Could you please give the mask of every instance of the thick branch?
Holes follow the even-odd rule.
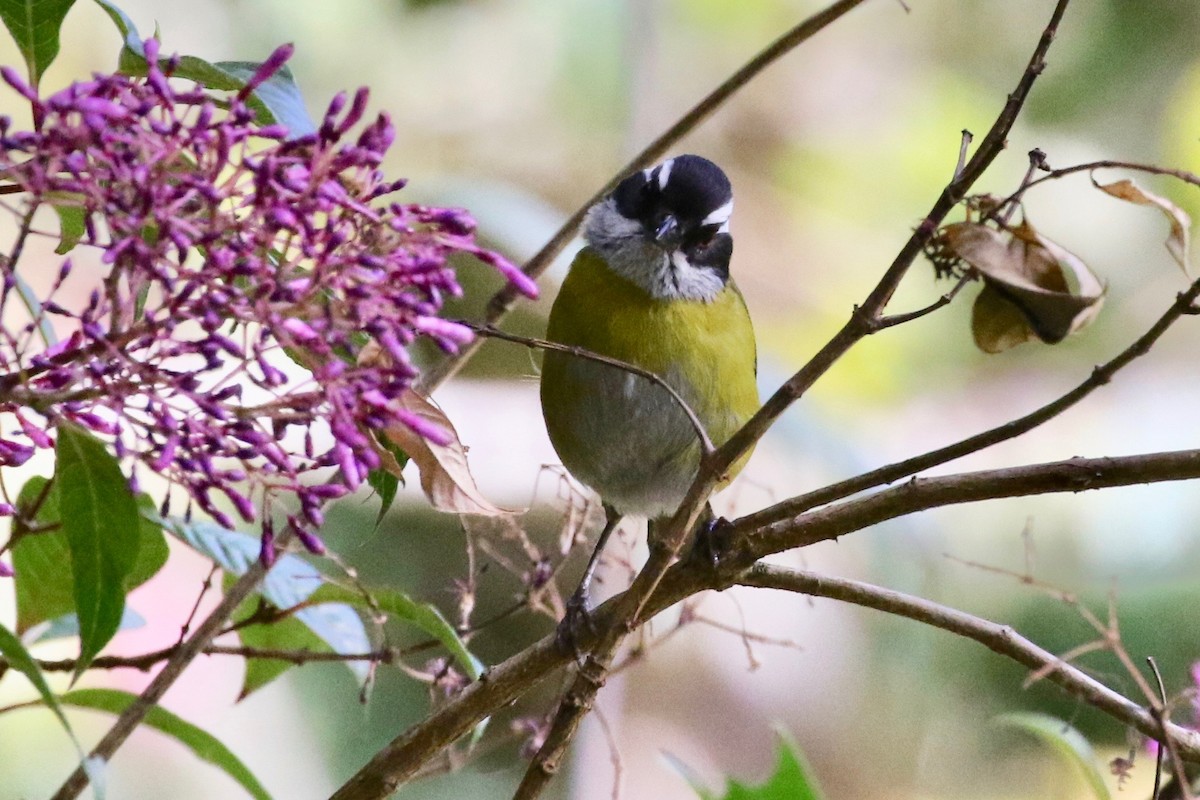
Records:
[[[742,585],[783,590],[811,596],[826,597],[904,617],[971,639],[1039,674],[1081,700],[1138,730],[1150,738],[1162,741],[1165,732],[1182,753],[1194,760],[1200,759],[1200,734],[1165,721],[1154,709],[1141,706],[1097,681],[1086,673],[1026,639],[1009,626],[996,623],[917,597],[861,582],[757,563],[738,583]]]
[[[1200,450],[1186,450],[1123,457],[1075,458],[1056,462],[927,478],[915,478],[899,486],[761,526],[752,524],[752,517],[733,522],[735,534],[745,549],[744,559],[755,560],[767,555],[832,539],[888,520],[937,507],[1001,498],[1063,492],[1076,492],[1121,486],[1200,478]]]
[[[993,470],[923,479],[759,529],[735,521],[735,549],[717,570],[692,562],[678,562],[667,571],[635,621],[642,621],[688,597],[708,589],[721,590],[741,580],[760,558],[810,543],[844,535],[896,517],[937,506],[1020,495],[1084,490],[1200,477],[1200,450],[1117,458],[1081,459],[1003,470]],[[423,764],[481,722],[538,685],[543,679],[572,662],[573,655],[556,646],[553,634],[506,660],[384,748],[332,797],[336,800],[381,800],[418,772]],[[629,600],[629,591],[610,599],[593,613],[598,631],[609,631],[622,619],[621,610]],[[585,652],[597,646],[597,636],[584,630],[578,644]],[[1188,760],[1200,761],[1200,745],[1180,748]]]

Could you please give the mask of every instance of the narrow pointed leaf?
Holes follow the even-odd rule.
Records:
[[[30,84],[36,89],[44,72],[57,56],[60,45],[60,29],[65,16],[76,0],[0,0],[0,17],[17,45],[27,65]]]
[[[108,0],[94,0],[103,9],[120,33],[123,40],[123,45],[118,60],[118,68],[123,72],[135,75],[139,67],[144,70],[144,44],[135,25],[125,12],[116,5]]]
[[[367,609],[372,609],[372,599],[377,608],[393,618],[413,625],[439,641],[455,658],[472,680],[478,679],[484,668],[482,662],[471,653],[454,628],[435,606],[414,600],[403,592],[392,590],[371,590],[369,601],[362,593],[331,584],[325,584],[313,594],[311,600],[315,602],[338,602],[351,604]]]
[[[77,678],[118,630],[123,613],[128,582],[138,562],[140,518],[136,501],[117,462],[102,443],[85,430],[71,423],[61,422],[57,427],[55,490],[62,527],[70,553],[75,609],[80,625],[81,651],[75,674]]]
[[[146,716],[144,724],[173,738],[191,750],[195,756],[218,767],[243,787],[249,795],[259,800],[270,800],[270,795],[240,759],[219,740],[202,729],[159,706],[152,706]],[[110,689],[79,689],[61,696],[62,704],[83,708],[120,714],[137,700],[137,696],[127,692]]]
[[[46,315],[37,294],[27,282],[20,276],[13,272],[14,285],[19,297],[33,319],[37,320],[39,335],[46,346],[50,347],[59,343],[53,327]]]
[[[1028,733],[1050,746],[1057,755],[1079,768],[1093,795],[1098,800],[1111,800],[1111,795],[1104,777],[1101,763],[1088,740],[1077,730],[1062,720],[1043,714],[1027,712],[1018,712],[1001,715],[994,720],[996,724]]]
[[[53,712],[69,735],[74,741],[74,735],[56,697],[50,689],[40,669],[19,639],[4,626],[0,624],[0,652],[5,658],[9,666],[24,674],[38,691],[43,701]]]
[[[290,70],[284,66],[256,88],[253,94],[274,120],[285,126],[293,138],[316,132],[316,127],[306,107],[303,97]],[[240,81],[243,86],[254,74],[261,64],[253,62],[223,61],[211,65]]]

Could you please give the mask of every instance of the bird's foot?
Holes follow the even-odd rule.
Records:
[[[577,663],[582,665],[588,654],[580,646],[580,641],[586,635],[596,636],[597,629],[591,612],[588,607],[589,593],[585,586],[582,586],[566,601],[564,615],[556,630],[556,644],[560,649],[573,654]]]
[[[733,543],[733,524],[723,517],[715,517],[702,524],[697,531],[691,552],[690,559],[709,566],[715,571],[719,569],[722,561],[731,552]]]

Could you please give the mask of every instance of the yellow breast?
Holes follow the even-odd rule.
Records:
[[[610,270],[595,251],[586,247],[576,258],[551,311],[547,338],[624,361],[654,372],[673,386],[701,420],[714,444],[721,445],[757,410],[759,403],[755,381],[756,353],[752,327],[743,299],[732,282],[710,302],[657,299]],[[699,449],[690,423],[663,389],[621,370],[559,353],[546,353],[541,388],[543,412],[552,443],[568,470],[622,512],[655,516],[674,511],[695,474]],[[743,466],[744,458],[731,469],[730,480]]]

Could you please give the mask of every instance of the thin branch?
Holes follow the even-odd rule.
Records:
[[[953,180],[957,180],[965,168],[968,156],[970,146],[974,137],[970,130],[964,128],[961,132],[960,149],[957,163],[953,175]]]
[[[757,514],[733,521],[733,539],[745,552],[745,557],[756,559],[781,551],[832,539],[888,520],[937,507],[1002,498],[1062,492],[1076,492],[1123,486],[1200,478],[1200,450],[1185,450],[1121,457],[1075,458],[1054,462],[925,478],[914,478],[898,486],[767,524],[756,524]]]
[[[966,195],[975,182],[1003,149],[1009,132],[1023,106],[1033,84],[1044,68],[1044,57],[1053,41],[1069,0],[1058,0],[1026,68],[1002,110],[971,158],[944,189],[924,220],[920,223],[861,307],[855,309],[847,323],[816,355],[773,394],[754,417],[717,451],[712,468],[718,474],[723,473],[756,443],[780,415],[797,400],[855,344],[871,333],[872,321],[879,316],[914,260],[926,247],[947,215]]]
[[[738,70],[638,154],[568,218],[546,244],[524,266],[523,271],[532,278],[538,278],[574,236],[589,208],[609,194],[624,177],[652,164],[723,105],[732,95],[747,84],[767,67],[866,0],[839,0],[822,11],[806,19],[777,39]],[[456,373],[477,350],[481,343],[477,341],[462,348],[458,354],[443,361],[426,371],[421,388],[427,395]],[[507,285],[489,300],[484,324],[494,325],[508,313],[520,296],[514,287]]]
[[[258,588],[267,571],[258,559],[247,570],[226,592],[218,605],[203,621],[189,638],[179,644],[162,669],[136,699],[120,715],[114,724],[89,754],[89,759],[109,760],[194,659],[209,645],[241,602]],[[88,778],[81,765],[75,769],[66,781],[53,796],[51,800],[69,800],[78,796],[88,783]],[[283,546],[291,536],[286,529],[278,541]]]
[[[491,325],[482,325],[460,320],[461,324],[483,337],[498,339],[524,345],[530,348],[564,353],[574,357],[607,365],[630,373],[650,381],[666,391],[688,419],[697,435],[703,456],[707,456],[716,450],[702,422],[694,411],[678,392],[662,377],[651,371],[621,360],[602,355],[578,346],[565,345],[540,338],[528,337],[505,332]]]
[[[886,466],[781,502],[744,518],[746,524],[752,526],[773,522],[915,474],[979,451],[1024,434],[1061,414],[1107,383],[1122,369],[1138,358],[1146,354],[1168,329],[1181,318],[1189,315],[1200,293],[1200,278],[1184,292],[1177,296],[1174,302],[1147,331],[1113,359],[1093,369],[1088,378],[1067,393],[1024,416],[941,448]]]
[[[1159,744],[1158,751],[1156,755],[1154,783],[1150,800],[1158,800],[1160,792],[1166,742],[1170,740],[1166,730],[1166,716],[1162,711],[1165,707],[1168,699],[1160,672],[1153,656],[1147,656],[1147,661],[1157,681],[1160,692],[1161,705],[1154,707],[1160,711],[1157,716],[1160,726],[1162,740]]]
[[[296,665],[317,662],[343,662],[370,661],[378,663],[393,663],[409,649],[387,648],[359,653],[344,653],[303,649],[271,649],[243,646],[209,645],[200,652],[204,655],[224,655],[252,659],[265,659],[286,661]],[[177,652],[179,645],[132,656],[99,656],[89,664],[89,668],[98,670],[133,669],[148,671]],[[77,667],[77,659],[47,660],[35,660],[42,672],[73,672]],[[8,666],[8,660],[0,658],[0,666]]]
[[[1194,759],[1200,756],[1200,735],[1158,718],[1152,709],[1141,706],[1025,638],[1009,626],[995,623],[931,601],[862,582],[758,563],[738,583],[749,586],[782,590],[806,595],[830,598],[908,618],[976,641],[997,653],[1036,671],[1044,671],[1048,679],[1078,698],[1154,738],[1166,735],[1186,739],[1189,756]]]
[[[1081,172],[1089,172],[1099,169],[1124,169],[1158,175],[1173,177],[1186,183],[1200,187],[1200,175],[1184,170],[1168,168],[1143,163],[1114,160],[1099,160],[1079,164],[1064,168],[1051,170],[1028,184],[1025,189],[1070,175]]]
[[[951,303],[958,293],[975,278],[968,273],[961,276],[953,288],[925,307],[914,311],[874,318],[871,323],[872,328],[876,332],[921,318]]]

